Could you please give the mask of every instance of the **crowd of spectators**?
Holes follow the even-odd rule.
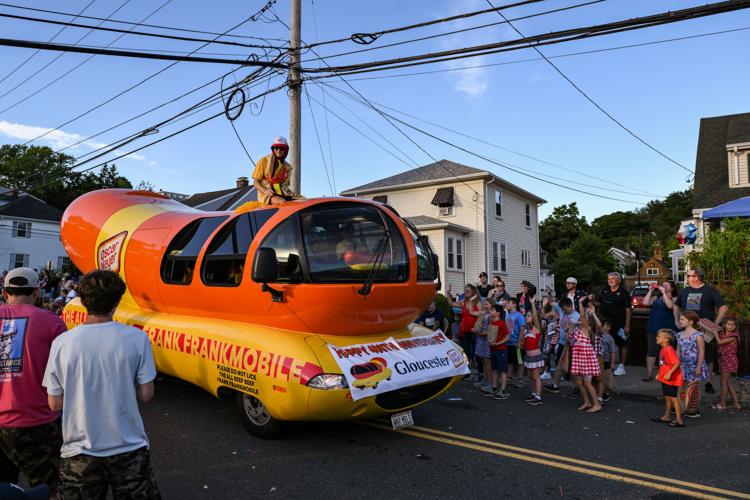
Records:
[[[35,305],[52,312],[60,316],[65,305],[77,296],[77,288],[79,277],[75,273],[61,272],[46,269],[41,272],[35,269],[32,270],[38,275],[40,291],[39,296]],[[7,270],[0,274],[0,304],[4,304],[5,300],[2,297],[3,283],[9,271]]]
[[[616,391],[615,377],[626,375],[626,365],[631,339],[631,298],[618,272],[609,273],[606,285],[590,293],[580,289],[576,277],[566,278],[564,295],[558,299],[550,288],[539,294],[533,284],[523,280],[516,295],[510,295],[501,276],[493,276],[490,284],[486,273],[482,271],[477,284],[469,283],[454,297],[450,283],[447,287],[447,303],[452,308],[453,322],[446,320],[433,302],[418,322],[434,329],[444,328],[463,348],[470,362],[471,374],[466,377],[486,396],[501,400],[510,397],[508,387],[523,388],[528,377],[532,392],[526,400],[531,405],[542,405],[542,392],[561,393],[560,380],[574,378],[583,402],[578,409],[592,413],[600,412]],[[687,286],[680,290],[672,280],[653,284],[644,299],[644,305],[650,306],[646,335],[648,348],[644,382],[659,381],[673,411],[677,400],[683,410],[674,418],[658,417],[675,428],[684,425],[683,417],[700,418],[701,391],[712,393],[713,363],[718,363],[721,385],[720,401],[711,407],[726,411],[729,397],[735,409],[741,408],[730,377],[738,371],[739,320],[726,317],[728,310],[718,290],[705,283],[701,269],[691,269],[687,274]]]

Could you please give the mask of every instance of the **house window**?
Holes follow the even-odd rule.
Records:
[[[531,267],[531,252],[528,250],[522,250],[521,257],[521,262],[522,266],[527,267]]]
[[[447,237],[447,268],[453,270],[463,270],[463,241],[457,238]]]
[[[17,254],[11,253],[10,256],[9,268],[14,269],[20,267],[29,267],[29,254]]]
[[[505,243],[493,242],[492,245],[492,268],[493,272],[507,272],[506,246]]]
[[[31,223],[27,222],[13,221],[12,237],[19,238],[31,238]]]
[[[440,216],[450,216],[454,214],[453,206],[454,206],[454,187],[445,187],[441,188],[438,188],[430,204],[437,206],[439,210],[438,212]]]
[[[57,265],[56,270],[60,271],[61,270],[71,265],[71,261],[68,257],[60,256],[57,260]]]
[[[525,216],[526,226],[531,226],[531,214],[530,205],[528,204],[526,204],[525,212]]]
[[[495,190],[495,215],[499,217],[502,217],[502,195],[501,191],[497,190]]]
[[[657,276],[660,274],[658,268],[647,268],[646,271],[646,275],[651,276]]]

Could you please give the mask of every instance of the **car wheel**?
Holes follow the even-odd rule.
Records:
[[[242,422],[246,429],[252,434],[257,437],[265,439],[272,438],[278,434],[281,428],[282,423],[271,416],[270,412],[260,400],[254,396],[243,393],[236,393],[236,401]]]

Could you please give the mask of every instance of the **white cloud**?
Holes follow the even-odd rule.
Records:
[[[80,142],[82,143],[71,148],[71,152],[83,146],[85,146],[91,149],[99,149],[107,147],[109,144],[93,141],[82,141],[85,137],[79,134],[65,132],[61,130],[53,130],[49,128],[20,124],[4,121],[0,121],[0,134],[14,139],[26,141],[35,139],[43,134],[48,133],[43,137],[38,140],[54,149],[59,149],[66,148]],[[147,161],[146,157],[142,155],[133,153],[126,156],[128,158],[139,161]],[[113,152],[119,155],[126,153],[122,150],[118,149]]]

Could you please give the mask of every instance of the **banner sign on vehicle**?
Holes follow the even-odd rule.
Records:
[[[352,395],[352,399],[356,400],[393,390],[439,379],[468,374],[469,369],[461,350],[439,330],[429,335],[396,339],[392,337],[383,341],[345,346],[334,346],[329,344],[329,349],[346,379]]]

